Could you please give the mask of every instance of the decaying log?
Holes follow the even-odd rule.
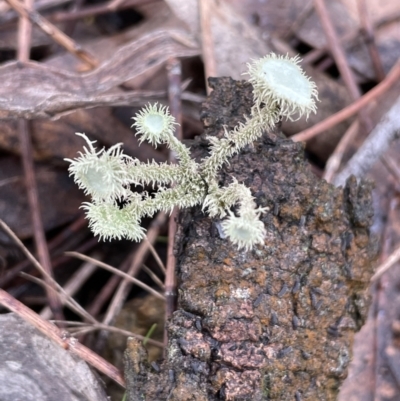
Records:
[[[233,158],[220,174],[220,185],[226,185],[235,177],[251,189],[259,206],[271,208],[262,217],[267,233],[264,246],[248,252],[238,250],[227,239],[221,238],[220,222],[206,218],[199,207],[180,212],[176,251],[179,295],[178,308],[168,325],[169,341],[166,360],[160,364],[147,362],[145,351],[138,340],[130,339],[125,356],[128,401],[145,401],[290,400],[335,400],[340,386],[347,373],[354,333],[359,330],[365,319],[368,305],[367,290],[376,250],[369,233],[372,215],[370,183],[362,182],[358,185],[354,177],[348,180],[344,189],[335,187],[314,176],[305,160],[302,144],[286,139],[277,128],[275,132],[268,132],[250,148]],[[253,101],[250,84],[226,78],[208,80],[213,91],[203,107],[202,116],[206,135],[223,136],[223,124],[233,128],[249,111]],[[207,142],[204,135],[191,147],[194,158],[203,158],[207,153]]]

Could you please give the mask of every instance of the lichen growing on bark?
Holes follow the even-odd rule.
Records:
[[[279,56],[272,53],[248,65],[249,82],[253,85],[254,104],[246,115],[245,122],[240,121],[232,130],[223,127],[225,135],[221,138],[214,136],[208,137],[210,144],[207,156],[197,163],[191,159],[190,150],[174,136],[175,119],[165,106],[155,104],[146,106],[134,117],[136,134],[140,136],[139,143],[146,141],[156,147],[160,144],[166,145],[176,156],[178,164],[143,163],[123,153],[119,143],[107,150],[103,149],[98,150],[85,134],[78,134],[88,143],[77,159],[65,159],[70,162],[69,170],[75,181],[92,199],[83,204],[90,227],[95,234],[104,239],[123,238],[139,241],[145,237],[145,229],[139,225],[144,216],[152,216],[158,211],[170,212],[176,207],[182,208],[193,207],[200,204],[209,217],[225,218],[221,225],[223,235],[229,238],[239,249],[252,250],[256,244],[264,244],[265,228],[259,217],[269,208],[257,208],[250,190],[234,179],[225,187],[220,187],[216,179],[220,168],[243,149],[261,137],[264,131],[272,129],[281,118],[294,119],[317,111],[315,101],[319,99],[316,86],[298,65],[300,61],[299,57]],[[157,191],[151,195],[145,191],[141,193],[131,191],[131,185],[138,186],[156,185]]]
[[[258,207],[269,207],[271,212],[261,216],[266,228],[265,244],[251,251],[238,251],[234,245],[219,235],[219,222],[205,217],[198,206],[180,213],[177,240],[177,272],[179,295],[178,308],[168,325],[169,339],[166,359],[162,364],[150,366],[139,342],[130,339],[125,359],[129,401],[208,401],[227,400],[244,401],[273,400],[335,400],[341,383],[346,376],[354,333],[363,325],[368,305],[367,288],[372,272],[371,262],[376,254],[369,235],[372,212],[370,184],[350,179],[344,190],[338,189],[314,176],[305,160],[302,144],[292,142],[277,131],[267,133],[250,148],[233,157],[229,164],[219,174],[220,185],[227,185],[235,178],[251,189]],[[253,103],[251,84],[226,78],[208,80],[214,90],[204,105],[202,115],[206,135],[221,137],[224,133],[223,125],[233,128],[248,113]],[[201,136],[192,147],[192,156],[201,159],[207,154],[207,141]]]

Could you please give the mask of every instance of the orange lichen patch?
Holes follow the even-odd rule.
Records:
[[[295,203],[295,201],[290,201],[289,199],[289,202],[282,204],[279,211],[280,216],[297,220],[300,220],[301,217],[303,212],[303,208],[298,204]]]
[[[266,281],[267,275],[266,271],[262,269],[257,269],[255,273],[254,271],[254,282],[263,287],[266,285]]]
[[[225,298],[229,297],[230,293],[230,289],[228,285],[224,285],[219,287],[218,288],[215,292],[215,297],[218,298],[225,297]]]
[[[232,264],[232,260],[229,258],[225,258],[223,261],[224,265],[231,266]]]

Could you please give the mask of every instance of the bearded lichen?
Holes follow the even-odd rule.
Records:
[[[315,112],[317,95],[315,84],[307,77],[299,66],[299,58],[271,54],[248,65],[249,80],[252,84],[255,103],[246,119],[231,131],[225,129],[224,138],[209,137],[210,155],[199,163],[190,158],[190,149],[174,137],[175,120],[164,105],[148,105],[134,117],[134,124],[140,143],[146,141],[154,146],[165,145],[175,152],[179,164],[149,162],[144,163],[123,154],[119,143],[108,150],[96,150],[92,142],[83,134],[78,134],[86,140],[88,147],[74,160],[66,159],[70,162],[69,171],[75,181],[93,200],[83,204],[93,232],[103,239],[124,238],[139,241],[145,236],[145,231],[140,225],[140,220],[145,216],[152,216],[159,211],[171,212],[174,207],[184,208],[200,205],[210,217],[222,219],[222,228],[225,235],[240,249],[249,250],[264,243],[265,228],[259,217],[268,208],[258,208],[249,189],[235,179],[226,187],[219,187],[217,179],[218,170],[233,156],[262,136],[263,132],[272,129],[282,116],[291,119]],[[142,186],[151,185],[158,187],[154,194],[131,192],[131,185]]]

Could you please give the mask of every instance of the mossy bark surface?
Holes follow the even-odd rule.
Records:
[[[235,178],[250,188],[258,206],[271,208],[262,217],[267,233],[264,244],[251,251],[240,251],[226,239],[221,237],[220,222],[206,218],[200,207],[180,212],[177,245],[178,308],[168,325],[169,342],[165,361],[158,365],[148,363],[142,346],[135,340],[129,341],[125,359],[129,401],[180,401],[335,400],[340,386],[347,373],[354,333],[359,330],[366,316],[368,304],[367,290],[376,251],[369,234],[372,215],[370,184],[349,179],[344,189],[336,188],[313,175],[305,159],[303,146],[284,137],[277,128],[274,132],[266,132],[254,145],[233,158],[220,172],[220,184],[225,186]],[[203,107],[202,118],[206,133],[191,146],[193,157],[200,159],[207,155],[206,135],[222,137],[224,124],[231,129],[248,114],[253,103],[251,87],[248,83],[235,81],[229,78],[209,80],[213,91]]]

